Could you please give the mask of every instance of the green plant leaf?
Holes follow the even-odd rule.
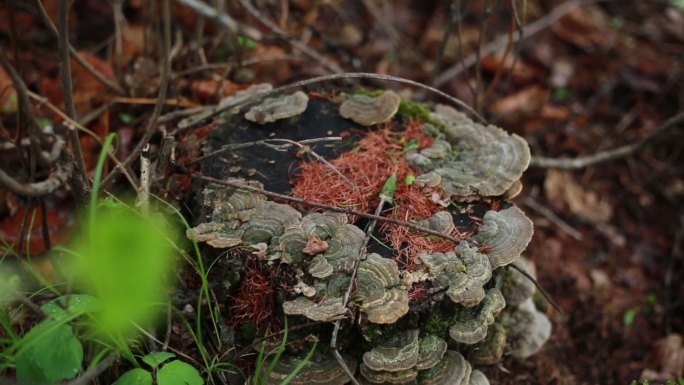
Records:
[[[134,119],[132,115],[128,113],[120,113],[119,116],[119,118],[123,123],[130,124],[132,123]]]
[[[242,36],[238,36],[238,44],[243,48],[247,49],[251,49],[256,48],[257,44],[254,40]]]
[[[41,332],[39,338],[33,338],[30,347],[20,352],[17,357],[17,375],[21,383],[33,383],[32,379],[44,379],[49,383],[54,383],[73,378],[77,375],[81,368],[83,360],[83,348],[80,342],[74,335],[70,325],[59,325],[54,328],[52,322],[42,321],[47,328],[38,328]]]
[[[395,193],[397,189],[397,176],[396,171],[388,178],[384,185],[381,194],[380,192],[380,197],[389,203],[393,203],[394,192]]]
[[[417,150],[420,148],[420,144],[419,140],[411,140],[411,141],[407,143],[404,147],[404,151]]]
[[[135,368],[128,371],[121,376],[113,385],[153,385],[153,379],[151,373],[143,369],[139,368]]]
[[[638,313],[638,309],[632,308],[626,311],[623,317],[623,322],[624,326],[628,327],[632,325],[633,324]]]
[[[75,273],[83,287],[102,301],[103,310],[94,315],[99,331],[112,335],[136,333],[131,321],[139,325],[147,325],[159,316],[159,307],[166,303],[165,295],[174,261],[173,234],[167,221],[158,216],[145,216],[135,209],[118,202],[104,200],[97,203],[98,207],[94,216],[95,220],[89,224],[91,230],[82,243],[85,247],[79,251]]]
[[[96,312],[102,310],[102,304],[100,300],[90,295],[84,294],[73,294],[71,295],[65,295],[55,299],[44,305],[41,308],[45,313],[54,319],[59,320],[65,320],[75,318],[86,313]],[[69,306],[65,310],[65,306]]]
[[[405,182],[405,185],[410,186],[415,182],[416,178],[416,176],[414,175],[407,175],[404,182]]]
[[[204,381],[197,370],[190,365],[178,360],[175,360],[163,366],[159,372],[157,378],[158,385],[203,385]]]
[[[155,368],[167,360],[176,356],[174,353],[166,352],[152,352],[142,358],[143,362],[144,362],[151,367]]]

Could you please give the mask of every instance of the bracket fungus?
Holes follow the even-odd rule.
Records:
[[[469,362],[458,352],[448,349],[440,362],[432,368],[420,373],[418,379],[419,384],[424,385],[468,385],[472,372],[472,368]]]
[[[488,211],[484,216],[482,225],[479,229],[477,234],[473,239],[481,245],[489,249],[488,256],[493,269],[510,264],[517,259],[526,248],[532,238],[533,232],[533,223],[517,206],[512,206],[508,208],[500,211]]]
[[[491,365],[500,362],[506,345],[506,337],[507,337],[505,328],[500,323],[495,323],[489,327],[485,340],[475,345],[472,353],[470,359],[473,364],[484,365]]]
[[[507,341],[514,356],[523,359],[535,354],[545,343],[549,339],[551,332],[551,322],[545,314],[537,310],[532,299],[530,298],[517,307],[506,313],[501,321],[506,329],[507,335]]]
[[[323,353],[315,352],[310,359],[306,362],[304,355],[285,354],[277,360],[271,371],[270,375],[266,380],[266,384],[271,385],[278,385],[283,383],[295,370],[298,366],[303,365],[299,373],[290,380],[289,384],[296,385],[343,385],[348,383],[349,379],[345,371],[332,354],[328,353]],[[345,364],[350,371],[355,372],[357,365],[357,361],[348,355],[342,355]],[[264,365],[264,371],[271,370],[268,365]]]
[[[488,257],[466,243],[462,243],[453,251],[445,253],[422,253],[417,256],[426,266],[432,277],[433,286],[437,289],[447,288],[446,293],[453,302],[469,307],[477,305],[485,296],[484,285],[491,279],[492,271]]]
[[[485,339],[489,325],[493,324],[497,315],[505,308],[505,301],[500,291],[495,288],[488,290],[484,298],[477,308],[465,308],[461,309],[456,318],[456,322],[450,327],[449,334],[453,340],[467,344],[473,344],[481,341]]]
[[[317,303],[307,298],[301,296],[291,301],[285,301],[283,304],[283,310],[286,315],[301,315],[313,321],[330,322],[343,318],[347,310],[343,303],[342,298],[330,298]]]
[[[383,371],[396,372],[410,369],[416,366],[418,360],[420,348],[419,329],[411,329],[390,337],[387,341],[368,352],[363,355],[363,363],[370,369],[376,371]]]
[[[239,302],[244,309],[240,321],[268,320],[256,328],[262,331],[288,317],[288,325],[307,326],[289,330],[297,343],[290,343],[266,382],[281,383],[307,355],[304,341],[340,334],[336,346],[350,372],[361,384],[488,385],[486,376],[470,364],[491,365],[501,361],[504,350],[520,358],[536,353],[549,337],[552,324],[534,305],[531,299],[536,287],[523,275],[507,266],[516,261],[533,276],[535,267],[520,257],[534,234],[532,222],[508,200],[522,189],[520,179],[530,160],[529,148],[522,138],[493,126],[478,124],[448,106],[436,106],[432,111],[426,106],[403,101],[393,92],[354,94],[341,103],[322,98],[312,98],[311,102],[302,90],[291,95],[265,99],[242,116],[235,114],[223,123],[231,141],[247,143],[261,140],[266,134],[258,125],[301,114],[299,118],[274,123],[274,138],[298,141],[342,134],[353,128],[357,131],[343,142],[320,145],[315,149],[328,163],[282,151],[288,161],[269,161],[269,168],[248,180],[229,178],[235,174],[214,162],[202,162],[202,172],[261,190],[265,185],[281,194],[278,203],[257,192],[210,183],[199,190],[200,222],[187,231],[187,236],[220,251],[222,258],[231,259],[238,295],[246,296]],[[332,354],[315,352],[291,384],[345,384],[351,379]],[[371,213],[392,174],[407,181],[394,187],[393,200],[380,212],[393,221],[368,227],[370,216],[322,210],[303,201]],[[223,101],[228,106],[270,90],[270,85],[257,85]],[[253,154],[236,153],[225,162],[246,169],[259,167]],[[218,134],[210,134],[208,150],[216,150],[227,142]],[[419,225],[434,231],[429,236],[397,221]],[[261,276],[256,278],[243,268],[248,261]],[[236,336],[249,344],[253,336],[243,336],[236,326]],[[260,302],[250,296],[254,290],[263,291]],[[286,194],[300,198],[286,205]],[[370,127],[360,131],[356,124]],[[250,317],[257,312],[268,316]]]
[[[377,254],[372,253],[367,255],[366,259],[359,264],[358,273],[358,288],[357,300],[361,301],[360,308],[367,316],[370,322],[378,324],[390,324],[395,322],[409,311],[409,301],[408,292],[401,286],[400,273],[396,262],[392,259],[382,257]]]
[[[341,104],[339,111],[340,115],[345,118],[350,119],[363,126],[370,126],[390,121],[398,111],[401,99],[397,94],[392,91],[386,91],[377,96],[373,96],[362,94],[354,94]]]
[[[448,196],[461,197],[481,196],[486,197],[503,195],[518,181],[528,166],[531,158],[529,147],[522,138],[514,134],[510,135],[501,129],[491,125],[482,125],[474,122],[461,113],[448,106],[437,105],[431,118],[445,126],[444,132],[446,140],[436,140],[433,145],[411,156],[410,160],[424,171],[437,173],[441,178],[440,185]]]
[[[235,114],[240,111],[240,104],[246,102],[252,98],[266,93],[272,90],[273,86],[268,83],[261,83],[259,84],[254,84],[243,90],[238,91],[233,95],[222,99],[219,104],[220,107],[234,106],[239,105],[236,107],[234,107],[229,110],[230,113]]]
[[[516,269],[506,269],[503,276],[501,289],[507,305],[512,307],[517,306],[533,296],[536,290],[534,283]],[[523,257],[520,257],[517,262],[519,267],[536,279],[536,270],[534,264]]]
[[[301,91],[298,91],[293,94],[274,98],[268,98],[264,100],[259,104],[250,108],[245,114],[245,118],[250,121],[260,124],[271,123],[278,120],[290,118],[299,115],[305,111],[308,105],[309,98],[307,94]]]

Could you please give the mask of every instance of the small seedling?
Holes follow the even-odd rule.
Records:
[[[142,361],[152,369],[152,372],[141,368],[134,368],[123,374],[113,385],[151,385],[156,383],[158,385],[203,385],[204,381],[197,370],[192,366],[179,360],[170,361],[159,368],[164,362],[175,357],[175,353],[165,352],[152,352],[142,358]]]

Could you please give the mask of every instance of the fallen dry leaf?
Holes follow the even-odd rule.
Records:
[[[560,20],[552,26],[552,30],[558,37],[583,49],[610,48],[614,46],[618,36],[608,23],[608,18],[603,10],[598,5],[590,6],[578,7]]]
[[[684,339],[682,335],[674,333],[654,342],[652,355],[654,360],[654,364],[657,369],[647,369],[642,372],[642,379],[646,379],[652,381],[667,381],[680,379],[684,374]]]
[[[550,170],[547,174],[544,186],[545,195],[547,199],[554,208],[558,210],[567,210],[581,218],[596,223],[603,223],[608,221],[612,215],[612,207],[608,201],[600,197],[597,193],[578,184],[570,173],[554,170]]]
[[[523,82],[528,82],[535,77],[535,69],[519,56],[515,61],[515,53],[510,49],[504,58],[505,49],[492,55],[489,55],[483,58],[481,62],[482,69],[495,74],[500,71],[506,76],[512,71],[512,77],[514,81]]]
[[[548,91],[537,85],[533,85],[513,94],[498,100],[490,106],[490,112],[495,115],[499,116],[508,115],[513,115],[520,117],[531,115],[540,111],[546,103],[548,99]]]

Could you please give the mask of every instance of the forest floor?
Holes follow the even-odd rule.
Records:
[[[661,124],[684,109],[684,4],[677,0],[584,3],[535,0],[507,2],[487,1],[440,2],[283,0],[258,2],[258,17],[236,1],[227,9],[238,21],[262,32],[262,40],[238,37],[208,20],[198,18],[195,10],[173,2],[171,64],[168,98],[161,121],[172,112],[212,104],[251,84],[267,82],[277,86],[339,70],[394,75],[432,85],[469,103],[491,122],[528,140],[534,156],[575,158],[643,141]],[[524,192],[514,200],[535,222],[535,235],[525,255],[536,263],[539,281],[564,312],[548,311],[554,330],[547,347],[523,363],[506,359],[493,384],[628,384],[643,377],[655,383],[682,376],[684,362],[671,359],[684,354],[681,338],[684,330],[684,132],[681,127],[659,134],[643,148],[625,157],[574,170],[533,167],[524,175]],[[112,131],[121,137],[116,154],[124,160],[140,140],[160,88],[157,10],[145,1],[126,1],[118,13],[108,1],[83,0],[71,7],[70,42],[97,71],[123,85],[121,94],[102,83],[77,64],[72,65],[76,111],[87,128],[102,139]],[[5,55],[11,55],[30,91],[46,99],[35,104],[36,112],[47,125],[62,120],[49,105],[63,109],[56,40],[29,3],[0,3],[0,42]],[[0,236],[11,244],[21,238],[27,214],[39,208],[0,188]],[[73,199],[64,192],[50,195],[46,213],[52,247],[65,242],[73,232]],[[17,97],[6,72],[0,69],[0,108],[3,135],[11,136],[16,122]],[[97,140],[81,135],[87,169],[94,168],[100,149]],[[37,226],[24,246],[37,255],[46,249],[42,229]],[[404,97],[427,101],[421,91],[382,83],[397,90]],[[183,198],[181,190],[167,190],[166,199]],[[45,1],[49,16],[56,22],[58,10]],[[301,53],[302,44],[315,53]]]

